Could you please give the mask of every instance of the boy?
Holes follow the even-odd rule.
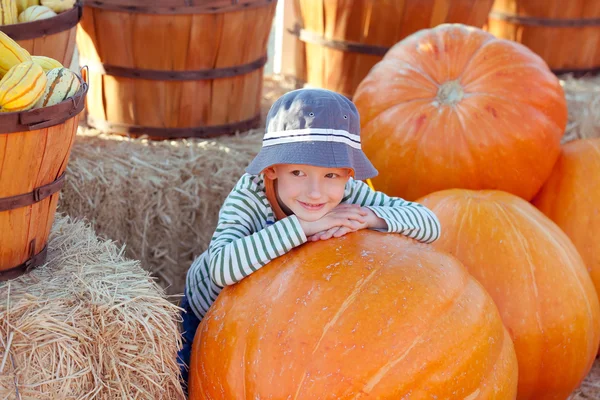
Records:
[[[362,229],[372,229],[400,233],[426,243],[435,241],[440,235],[439,222],[433,213],[422,205],[390,197],[370,189],[362,180],[376,176],[377,172],[361,149],[359,115],[353,103],[343,96],[331,91],[319,89],[301,89],[286,93],[274,103],[268,114],[262,149],[251,163],[222,206],[217,227],[208,249],[192,265],[187,275],[185,295],[180,306],[187,312],[183,315],[184,345],[179,358],[188,365],[194,335],[199,323],[224,286],[235,284],[273,259],[308,241],[325,240]],[[182,368],[184,378],[187,382],[187,372]]]

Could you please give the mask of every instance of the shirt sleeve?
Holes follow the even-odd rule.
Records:
[[[413,202],[406,201],[400,198],[387,196],[386,194],[370,189],[368,185],[363,182],[352,179],[349,180],[343,202],[360,205],[368,208],[385,221],[388,227],[387,232],[393,232],[402,234],[415,239],[421,242],[428,243],[433,242],[439,238],[441,230],[439,220],[431,210],[420,204]]]
[[[211,278],[215,283],[221,287],[234,284],[260,268],[275,258],[308,241],[297,217],[293,215],[266,226],[267,217],[264,205],[259,194],[250,189],[234,189],[226,199],[219,215],[218,224],[209,246],[209,267]]]

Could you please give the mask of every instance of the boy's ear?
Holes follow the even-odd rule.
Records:
[[[265,176],[269,179],[274,180],[277,178],[277,175],[274,168],[272,167],[268,167],[263,171]]]

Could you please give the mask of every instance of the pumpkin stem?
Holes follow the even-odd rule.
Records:
[[[456,80],[446,82],[440,86],[437,95],[437,100],[442,104],[449,105],[451,106],[461,101],[464,95],[464,91],[462,85]]]

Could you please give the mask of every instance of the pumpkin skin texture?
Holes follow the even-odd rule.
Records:
[[[552,220],[564,231],[574,244],[584,261],[594,283],[597,293],[600,293],[600,247],[598,243],[600,236],[600,138],[583,139],[570,142],[563,145],[561,154],[549,178],[532,203]]]
[[[517,381],[516,356],[509,336],[490,297],[455,258],[399,235],[360,231],[340,238],[305,244],[274,260],[236,285],[224,289],[203,320],[195,336],[190,371],[190,399],[401,399],[461,398],[478,399],[515,399]]]
[[[577,251],[566,235],[549,219],[529,203],[518,197],[502,191],[473,191],[457,189],[433,193],[419,200],[437,215],[443,228],[442,236],[432,246],[456,256],[476,279],[484,286],[497,305],[505,325],[512,337],[519,362],[519,399],[566,399],[585,377],[590,370],[596,354],[600,338],[600,308],[593,284]]]
[[[567,109],[563,91],[558,80],[540,57],[518,43],[497,38],[479,29],[457,24],[444,24],[431,29],[419,31],[396,44],[362,81],[355,94],[354,101],[361,115],[361,134],[363,150],[381,174],[372,181],[376,188],[390,195],[412,200],[439,190],[455,188],[478,189],[497,189],[509,192],[528,200],[532,199],[549,175],[560,151],[560,141],[567,123]]]

